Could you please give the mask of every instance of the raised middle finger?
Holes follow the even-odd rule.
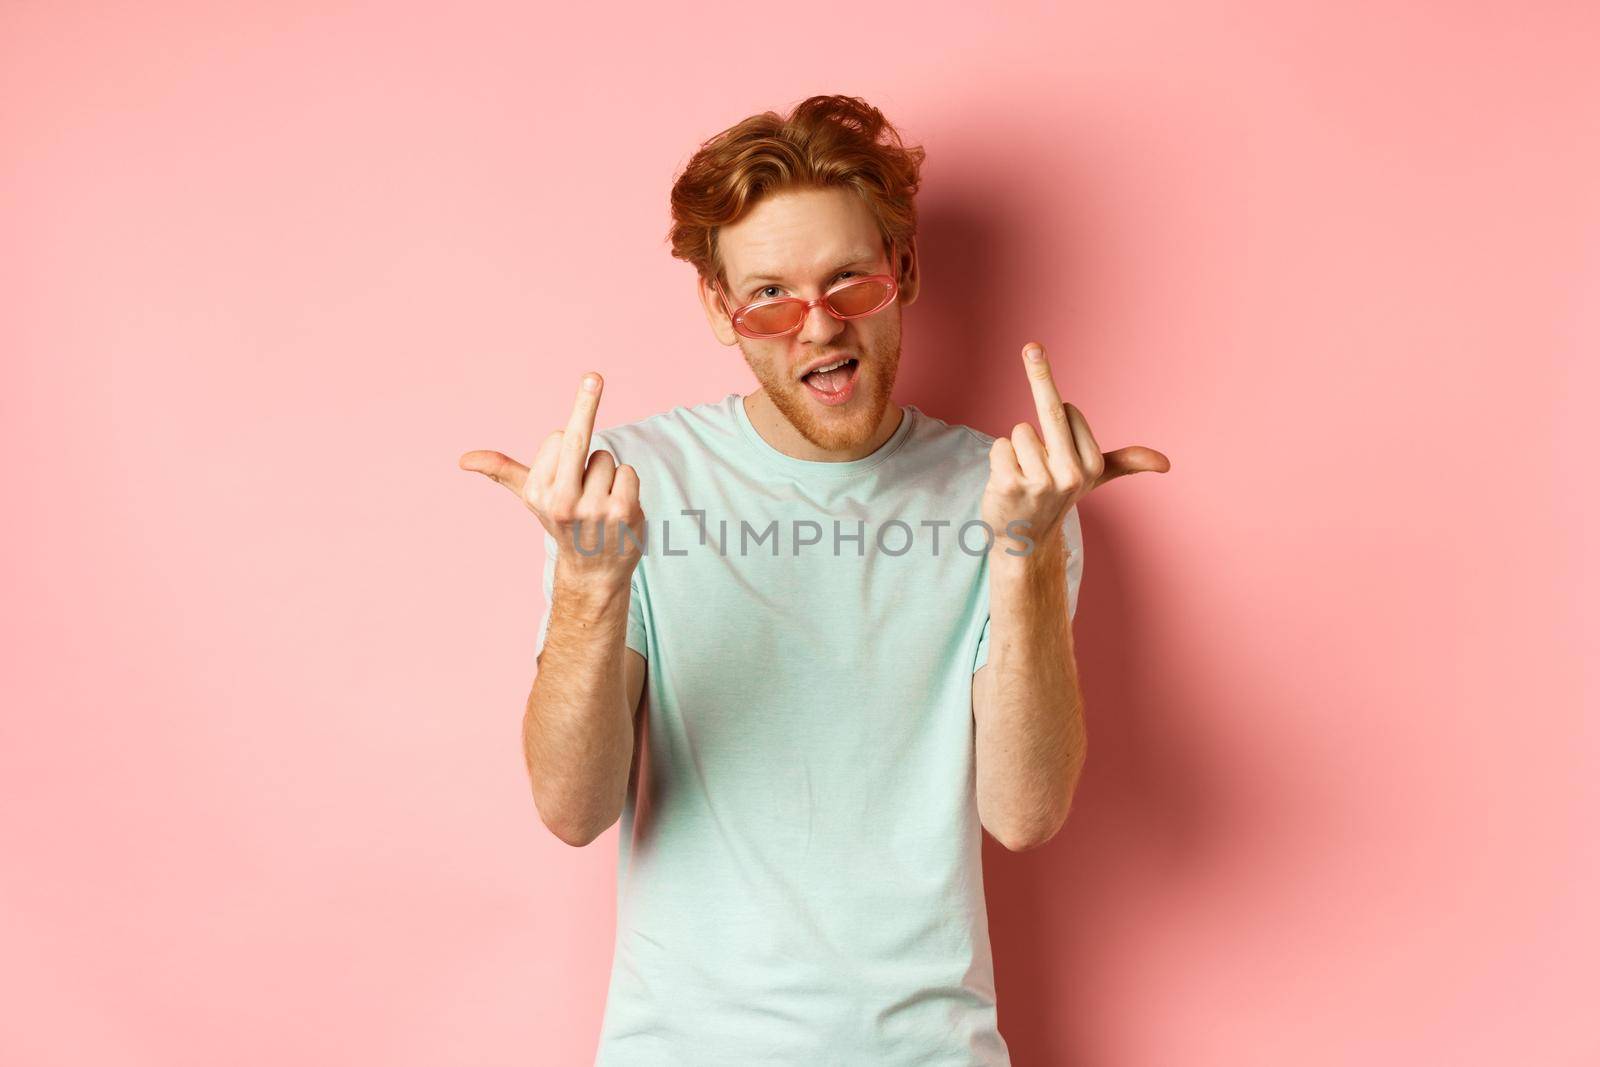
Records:
[[[1057,469],[1057,463],[1070,463],[1074,450],[1071,430],[1065,409],[1053,379],[1049,362],[1042,345],[1035,342],[1024,347],[1024,357],[1031,388],[1036,404],[1043,439],[1053,469]]]
[[[587,372],[581,381],[574,406],[564,434],[554,484],[556,492],[576,498],[581,488],[602,384],[600,375],[595,372]]]

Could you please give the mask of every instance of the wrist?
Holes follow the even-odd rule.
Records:
[[[564,567],[562,559],[558,557],[553,584],[552,599],[561,599],[569,608],[591,616],[600,616],[620,604],[625,611],[631,594],[631,572],[615,572],[586,573],[580,569]]]
[[[1064,572],[1067,556],[1064,544],[1059,543],[1060,533],[1042,539],[1034,539],[1031,544],[1023,544],[1004,537],[997,538],[987,555],[992,583],[1028,583],[1046,577],[1054,577]]]

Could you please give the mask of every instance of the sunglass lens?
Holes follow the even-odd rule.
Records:
[[[829,298],[830,305],[838,315],[848,317],[865,315],[881,308],[889,300],[890,286],[884,281],[864,280],[859,282],[848,284],[833,292]]]
[[[793,329],[799,324],[803,311],[803,305],[797,301],[784,301],[754,309],[746,313],[743,320],[744,326],[758,334],[781,334]]]

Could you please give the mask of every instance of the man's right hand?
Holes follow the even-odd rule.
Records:
[[[603,381],[597,372],[584,375],[567,428],[550,432],[537,452],[532,469],[499,452],[483,450],[468,451],[459,459],[460,468],[481,473],[518,495],[558,543],[558,577],[605,591],[626,588],[640,559],[646,520],[640,505],[637,471],[627,464],[617,465],[614,455],[602,449],[588,456]],[[623,526],[632,530],[632,538],[623,533]]]

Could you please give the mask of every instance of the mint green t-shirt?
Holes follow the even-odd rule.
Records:
[[[1000,1033],[981,869],[981,827],[976,806],[971,676],[986,661],[989,629],[987,546],[979,511],[993,437],[902,405],[899,426],[879,449],[858,461],[820,462],[787,457],[760,438],[737,394],[596,432],[590,445],[637,469],[646,524],[643,555],[633,575],[626,644],[648,659],[641,772],[620,816],[616,943],[596,1067],[845,1067],[992,1067],[1010,1062]],[[1055,550],[1070,546],[1068,611],[1075,612],[1084,555],[1076,507]],[[545,604],[552,591],[556,543],[546,533]],[[548,606],[536,639],[542,651],[549,624]]]

